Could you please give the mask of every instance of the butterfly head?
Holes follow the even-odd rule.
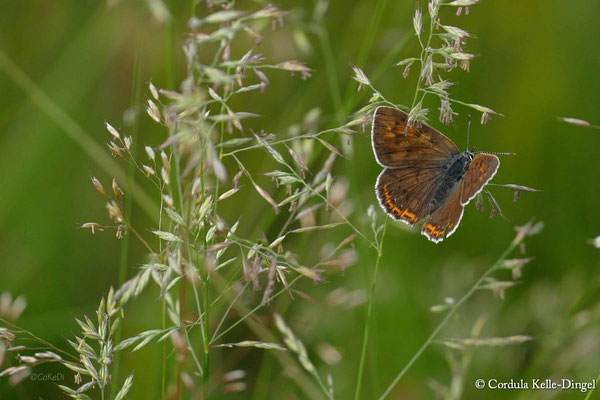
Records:
[[[476,153],[476,151],[474,147],[470,150],[471,151],[467,150],[464,153],[466,157],[467,157],[469,161],[472,161]]]

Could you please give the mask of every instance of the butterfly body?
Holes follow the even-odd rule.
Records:
[[[434,211],[445,201],[456,185],[460,184],[472,161],[474,156],[472,152],[465,151],[467,152],[460,153],[450,160],[446,166],[441,168],[446,171],[432,197],[429,207],[430,213]]]
[[[459,225],[466,204],[477,195],[495,174],[499,166],[499,160],[495,155],[468,151],[460,152],[455,144],[441,133],[423,123],[419,126],[408,126],[408,114],[391,107],[378,107],[374,112],[372,131],[372,143],[376,159],[384,168],[377,180],[376,193],[380,204],[384,210],[395,219],[411,225],[424,221],[422,232],[428,239],[437,243],[453,233]]]

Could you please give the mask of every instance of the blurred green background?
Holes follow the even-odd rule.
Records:
[[[504,301],[487,292],[477,293],[443,331],[441,337],[468,337],[477,317],[485,317],[484,337],[526,334],[536,339],[526,344],[500,348],[475,348],[471,365],[464,379],[464,398],[584,398],[578,391],[476,391],[475,378],[506,380],[554,377],[590,381],[600,373],[600,253],[587,241],[600,234],[600,132],[558,122],[558,116],[578,117],[600,124],[600,54],[598,50],[600,1],[532,0],[525,2],[484,1],[471,9],[469,17],[448,15],[444,20],[476,34],[466,48],[480,56],[472,62],[470,74],[455,70],[450,77],[459,84],[451,89],[454,98],[487,106],[503,114],[484,126],[473,123],[470,142],[480,150],[517,152],[517,157],[504,156],[494,182],[520,184],[544,190],[540,193],[526,193],[514,204],[509,189],[492,188],[508,220],[493,218],[468,206],[461,227],[451,238],[436,246],[397,223],[389,223],[379,275],[363,394],[365,398],[377,398],[442,318],[427,309],[449,297],[460,298],[508,245],[514,235],[513,227],[534,218],[545,222],[545,230],[527,242],[527,254],[536,259],[525,267],[520,285],[507,291]],[[111,233],[93,235],[78,226],[87,221],[107,221],[104,205],[88,180],[95,175],[107,183],[109,175],[1,69],[0,74],[0,290],[27,297],[28,306],[18,324],[61,346],[78,331],[73,318],[92,313],[109,286],[117,283],[121,246]],[[124,0],[112,9],[100,0],[18,1],[0,3],[0,50],[23,70],[93,140],[103,146],[107,139],[103,121],[125,128],[124,112],[132,107],[134,80],[167,88],[166,72],[173,59],[165,48],[165,26],[153,20],[143,1]],[[299,59],[315,70],[307,81],[272,73],[272,83],[260,100],[243,108],[262,115],[252,126],[274,132],[282,130],[314,108],[321,108],[324,124],[334,125],[336,101],[347,105],[348,114],[367,104],[368,94],[356,93],[350,63],[357,64],[368,75],[383,71],[372,83],[392,102],[410,104],[415,86],[415,71],[406,81],[392,64],[418,52],[411,28],[415,2],[379,1],[332,1],[324,19],[331,52],[323,51],[323,38],[312,28],[313,1],[276,1],[277,6],[291,11],[282,30],[267,32],[259,51],[275,61]],[[331,371],[339,398],[353,397],[366,306],[340,307],[331,303],[331,292],[340,287],[366,297],[374,265],[374,252],[358,242],[359,262],[340,276],[329,276],[326,284],[303,286],[316,303],[298,299],[288,305],[287,320],[309,349],[323,374]],[[381,168],[375,163],[367,133],[355,136],[352,159],[338,161],[336,174],[348,177],[354,220],[366,227],[366,209],[376,202],[372,186]],[[452,378],[442,345],[431,345],[396,388],[390,398],[407,399],[435,398],[431,380],[447,385]],[[26,381],[16,389],[0,378],[0,399],[62,398],[51,383]],[[160,369],[160,353],[146,349],[123,362],[123,371],[136,370],[136,381],[155,381]],[[155,297],[147,296],[130,309],[137,321],[125,326],[126,336],[152,326]],[[467,115],[474,112],[456,106],[460,115],[454,124],[442,127],[433,112],[431,122],[464,149]],[[174,1],[173,38],[180,49],[192,1]],[[273,385],[255,392],[278,398],[278,387],[288,384],[272,360],[264,362]],[[156,128],[142,112],[137,143],[160,143]],[[338,350],[342,360],[332,366],[320,360],[317,349],[329,345]],[[157,398],[157,384],[137,384],[131,398]],[[127,257],[132,269],[144,261],[144,252],[132,241]],[[150,228],[141,211],[133,211],[135,224]],[[178,51],[176,65],[179,79],[183,77],[183,55]],[[303,31],[308,41],[302,47],[292,38]],[[256,7],[256,2],[238,2],[237,8]],[[408,43],[395,58],[388,58],[407,39]],[[325,66],[330,60],[335,67],[331,72]]]

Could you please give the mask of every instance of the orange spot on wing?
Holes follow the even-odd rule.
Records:
[[[417,222],[418,218],[417,217],[414,213],[409,212],[407,208],[406,210],[403,211],[401,217],[405,217],[409,219],[409,220],[413,222]]]
[[[424,228],[428,233],[429,231],[430,236],[437,238],[442,237],[444,233],[444,229],[437,229],[437,227],[429,223],[427,223],[424,227]]]
[[[383,188],[384,201],[389,211],[395,215],[398,218],[404,219],[414,223],[418,222],[418,217],[407,209],[402,210],[395,204],[389,191],[389,187],[386,183]]]

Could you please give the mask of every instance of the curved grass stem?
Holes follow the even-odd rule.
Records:
[[[518,245],[518,240],[513,240],[506,250],[501,255],[497,260],[476,282],[461,299],[456,302],[419,349],[394,379],[379,398],[379,400],[383,400],[390,394],[393,389],[406,373],[419,358],[425,350],[435,339],[441,330],[454,315],[457,311],[475,292],[485,280],[488,277],[495,271],[496,271],[506,258],[514,249]]]
[[[594,393],[595,389],[591,389],[587,394],[584,400],[588,400],[591,399],[592,394]],[[600,373],[595,379],[595,381],[596,385],[600,384]]]

